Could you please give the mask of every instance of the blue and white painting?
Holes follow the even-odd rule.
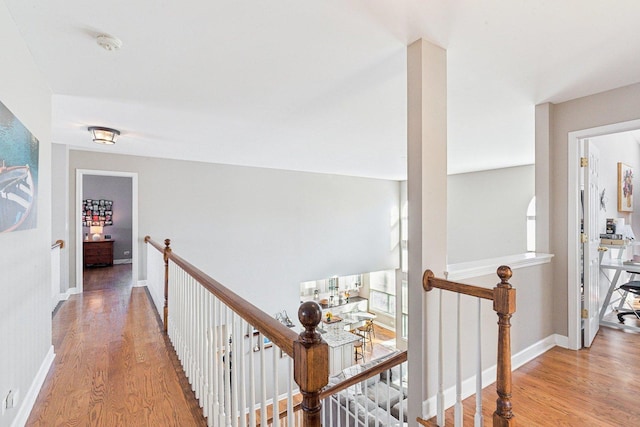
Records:
[[[31,229],[37,227],[37,194],[39,142],[11,112],[4,104],[0,102],[0,233]]]

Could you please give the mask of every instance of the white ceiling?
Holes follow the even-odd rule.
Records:
[[[342,0],[305,1],[193,0],[179,1],[4,0],[53,92],[53,141],[81,149],[402,180],[406,175],[406,45],[421,37],[448,49],[448,168],[452,173],[534,163],[534,105],[545,101],[558,102],[640,82],[639,0]],[[91,142],[86,127],[94,124],[117,128],[123,132],[116,146],[103,148]],[[96,45],[95,36],[101,33],[113,34],[124,42],[121,50],[109,53]]]

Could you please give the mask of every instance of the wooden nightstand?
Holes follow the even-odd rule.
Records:
[[[113,265],[113,248],[114,240],[107,240],[93,241],[83,241],[83,262],[85,266],[101,264],[108,265]]]

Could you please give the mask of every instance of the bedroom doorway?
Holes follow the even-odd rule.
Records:
[[[76,272],[77,292],[81,293],[85,290],[84,265],[113,266],[121,270],[129,267],[118,264],[130,264],[132,285],[137,286],[139,274],[138,243],[138,182],[136,173],[98,170],[85,170],[77,169],[76,176],[75,229],[76,233]],[[85,249],[90,256],[85,257]],[[92,289],[96,285],[91,283]]]

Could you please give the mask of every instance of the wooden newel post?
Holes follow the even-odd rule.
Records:
[[[165,239],[164,242],[165,246],[163,254],[164,264],[164,301],[163,314],[164,328],[164,332],[167,333],[168,329],[168,300],[169,278],[169,255],[171,251],[170,244],[170,239]]]
[[[294,343],[293,347],[294,361],[294,379],[299,386],[303,399],[301,404],[303,412],[303,427],[321,427],[321,410],[322,404],[319,397],[322,388],[328,384],[329,371],[328,366],[328,344],[322,340],[321,335],[315,330],[322,319],[322,311],[319,305],[313,301],[307,301],[300,306],[298,313],[299,319],[305,329]]]
[[[516,423],[512,408],[511,398],[512,394],[511,359],[510,328],[510,319],[512,315],[516,310],[516,290],[512,288],[508,281],[512,276],[512,270],[507,266],[501,266],[497,269],[497,273],[501,281],[494,289],[494,298],[493,309],[497,312],[499,329],[498,339],[497,366],[497,378],[496,385],[498,397],[496,404],[496,410],[493,415],[493,427],[515,427]]]

